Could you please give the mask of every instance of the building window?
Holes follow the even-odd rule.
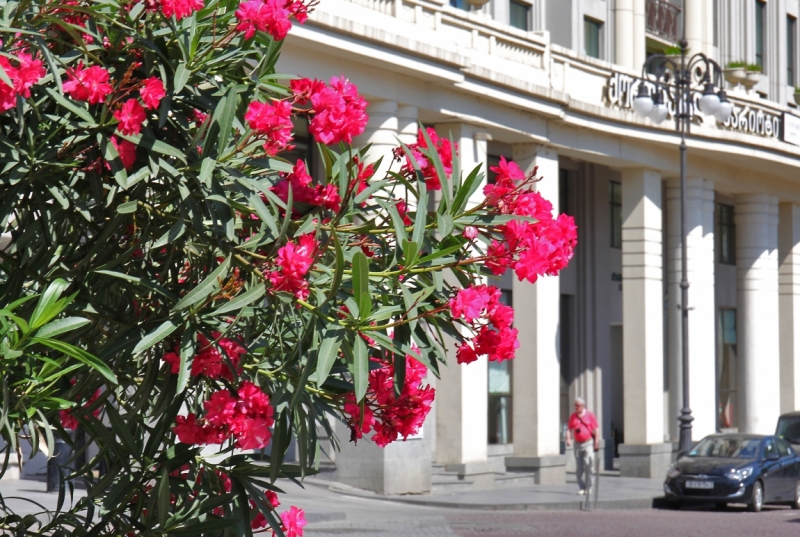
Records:
[[[470,11],[471,6],[467,2],[466,0],[450,0],[450,5],[455,8],[467,11]]]
[[[569,170],[561,168],[563,169],[559,169],[559,200],[558,213],[563,213],[573,215],[570,207],[569,178]]]
[[[600,58],[600,40],[603,23],[591,19],[585,18],[584,21],[584,51],[586,55],[595,58]]]
[[[500,362],[489,362],[488,381],[488,444],[509,444],[513,442],[512,428],[512,391],[513,365],[511,359]],[[500,302],[506,305],[512,306],[512,292],[508,290],[501,290]]]
[[[497,174],[491,168],[499,166],[500,162],[500,156],[488,154],[486,158],[486,171],[487,177],[486,175],[487,184],[496,184]]]
[[[765,55],[764,29],[766,10],[766,3],[758,0],[756,2],[755,33],[756,64],[761,67],[762,72],[764,72],[765,60],[764,53]]]
[[[796,51],[797,36],[796,25],[797,20],[790,16],[787,19],[787,84],[791,86],[796,86],[797,84],[795,73]]]
[[[622,248],[622,198],[621,183],[612,181],[610,184],[610,211],[611,233],[611,248]]]
[[[530,31],[530,18],[531,8],[530,4],[513,0],[511,0],[509,7],[509,24],[514,27],[524,31]]]
[[[718,204],[717,209],[718,217],[717,234],[718,238],[717,243],[717,255],[719,263],[732,265],[736,265],[735,252],[736,238],[735,234],[734,211],[734,207],[730,205]]]
[[[736,346],[737,340],[736,309],[719,309],[719,347],[717,364],[718,380],[718,419],[720,428],[736,427],[737,423],[735,410],[737,395],[737,373]]]

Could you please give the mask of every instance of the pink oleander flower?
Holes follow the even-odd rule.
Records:
[[[297,99],[301,102],[307,99],[311,101],[313,116],[309,126],[309,131],[316,140],[325,144],[352,143],[354,137],[362,133],[365,129],[368,117],[366,113],[367,102],[362,96],[358,94],[357,87],[344,77],[333,77],[330,82],[330,87],[318,82],[305,79],[293,82],[290,86]]]
[[[286,101],[276,101],[272,104],[255,101],[251,102],[245,115],[245,119],[250,127],[259,135],[265,137],[264,151],[271,156],[287,148],[292,139],[292,108],[290,103]]]
[[[137,158],[137,145],[129,141],[112,136],[111,141],[119,156],[124,168],[127,170],[131,169]]]
[[[16,106],[17,95],[27,98],[31,97],[30,88],[40,80],[46,73],[43,66],[42,60],[34,59],[29,53],[21,52],[15,57],[18,63],[17,67],[12,66],[11,62],[5,57],[0,56],[0,64],[8,77],[13,82],[11,86],[4,82],[0,82],[0,112],[3,112]]]
[[[282,513],[280,515],[286,537],[303,537],[303,529],[307,523],[304,511],[292,505],[289,510]]]
[[[474,240],[478,235],[478,230],[476,227],[472,226],[465,226],[462,235],[466,238],[470,240]]]
[[[138,134],[141,132],[143,122],[146,120],[146,115],[145,110],[141,105],[137,99],[128,99],[113,115],[119,122],[118,126],[121,133],[128,136]]]
[[[84,69],[84,65],[82,61],[75,69],[71,68],[67,70],[67,75],[68,79],[62,85],[65,92],[74,99],[80,101],[86,101],[92,104],[97,104],[102,103],[105,99],[113,90],[112,86],[109,83],[110,76],[107,70],[98,66],[94,66]]]
[[[348,416],[348,423],[351,429],[351,439],[355,441],[374,429],[374,434],[371,439],[382,448],[400,437],[406,438],[419,432],[435,398],[435,390],[428,385],[422,385],[427,371],[426,367],[410,355],[407,354],[405,383],[400,394],[396,394],[394,382],[395,376],[393,362],[381,362],[381,367],[370,370],[363,417],[361,413],[361,406],[356,401],[353,392],[346,394],[344,411]]]
[[[197,415],[178,416],[173,430],[181,443],[202,445],[221,443],[231,438],[235,439],[236,447],[242,449],[259,449],[267,446],[271,438],[271,428],[274,423],[274,412],[268,395],[250,381],[242,381],[234,397],[226,387],[214,393],[204,402],[205,418],[198,419]]]
[[[161,5],[161,11],[165,17],[170,17],[174,15],[177,21],[192,15],[195,12],[201,10],[204,6],[203,0],[159,0]]]
[[[300,237],[296,243],[291,241],[279,249],[275,263],[276,269],[267,274],[272,286],[273,291],[283,291],[295,294],[298,298],[303,299],[307,298],[309,293],[308,286],[305,276],[312,266],[316,256],[316,251],[319,245],[312,234],[307,234]]]
[[[257,31],[269,33],[275,41],[284,39],[291,28],[291,23],[289,19],[291,12],[287,9],[285,0],[249,0],[241,3],[235,13],[236,18],[240,21],[235,29],[244,33],[245,40],[253,37]]]
[[[166,95],[166,91],[162,81],[156,77],[150,77],[144,81],[144,85],[139,91],[146,108],[151,109],[155,109],[159,107],[160,102]]]
[[[456,319],[463,317],[469,324],[481,316],[483,311],[490,302],[490,296],[485,286],[471,286],[471,287],[459,290],[455,298],[451,299],[450,306],[452,316]]]
[[[410,177],[416,177],[413,160],[422,174],[427,188],[433,190],[440,190],[442,178],[440,178],[433,163],[421,150],[428,149],[427,141],[424,134],[427,134],[441,162],[444,173],[448,176],[452,173],[453,154],[458,151],[458,146],[452,147],[449,139],[439,137],[433,128],[428,127],[423,134],[423,129],[418,130],[417,143],[407,146],[414,160],[400,148],[396,149],[395,153],[398,158],[404,158],[404,164],[401,172]]]

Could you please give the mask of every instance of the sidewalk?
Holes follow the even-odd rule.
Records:
[[[457,509],[522,511],[533,510],[580,510],[585,502],[585,497],[578,495],[574,474],[568,474],[566,485],[540,485],[457,492],[416,495],[383,495],[355,488],[344,484],[316,479],[306,479],[304,484],[318,486],[343,495],[425,506]],[[656,505],[663,503],[663,479],[627,478],[606,474],[600,476],[598,487],[597,510],[630,509],[649,509]],[[594,493],[591,498],[591,507],[594,507],[595,498]]]

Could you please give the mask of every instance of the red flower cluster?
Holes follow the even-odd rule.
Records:
[[[291,174],[281,174],[281,178],[271,190],[284,202],[288,202],[288,193],[291,186],[293,203],[302,203],[316,206],[320,206],[338,213],[341,201],[336,185],[329,183],[325,185],[312,184],[312,177],[308,174],[304,161],[298,159]]]
[[[31,94],[29,89],[42,78],[44,77],[46,73],[41,60],[33,59],[33,56],[24,52],[19,52],[15,57],[18,65],[15,68],[6,57],[0,55],[0,65],[14,86],[10,86],[4,82],[0,81],[0,112],[3,112],[16,106],[16,96],[19,95],[25,98],[29,98]]]
[[[512,327],[514,319],[514,313],[512,308],[500,302],[500,290],[492,286],[480,285],[459,290],[456,296],[450,302],[451,313],[454,319],[464,318],[478,334],[470,341],[463,342],[457,346],[457,363],[469,363],[477,360],[479,355],[488,355],[489,361],[501,361],[514,358],[515,350],[519,347],[518,338],[518,330]],[[483,324],[484,320],[491,324]]]
[[[291,241],[279,249],[275,263],[276,267],[280,269],[269,272],[268,277],[273,287],[273,291],[284,291],[292,293],[300,299],[305,299],[309,296],[308,283],[304,278],[312,266],[317,252],[318,244],[312,233],[300,236],[296,243]]]
[[[232,339],[221,337],[221,332],[215,331],[211,334],[216,343],[211,342],[202,334],[197,335],[198,350],[193,359],[190,375],[195,377],[203,375],[211,379],[216,379],[220,378],[233,381],[235,376],[230,366],[238,373],[241,358],[248,351],[240,344]],[[180,358],[176,351],[165,353],[162,359],[171,365],[171,373],[176,374],[180,372]],[[220,348],[224,353],[220,353]],[[227,360],[231,361],[229,365]]]
[[[166,91],[163,82],[156,77],[151,77],[143,81],[143,86],[139,91],[146,108],[151,109],[155,109],[159,107],[160,102],[166,95]]]
[[[271,104],[255,101],[251,102],[245,115],[245,119],[250,127],[259,135],[265,137],[264,149],[268,155],[273,156],[287,148],[292,139],[292,123],[291,119],[292,109],[290,102],[278,100]]]
[[[127,170],[131,169],[137,157],[136,144],[124,139],[121,140],[114,136],[111,136],[111,142],[119,155],[119,156],[124,168]]]
[[[394,386],[394,367],[392,363],[383,363],[381,367],[370,372],[366,397],[363,420],[361,414],[361,409],[352,392],[345,399],[344,412],[349,415],[349,423],[353,440],[362,438],[364,434],[375,431],[372,439],[377,445],[384,447],[402,436],[404,440],[411,435],[417,434],[431,408],[435,395],[435,390],[428,385],[422,386],[422,382],[427,370],[425,366],[408,354],[406,360],[405,382],[401,393],[397,397]]]
[[[577,229],[571,216],[563,214],[554,219],[552,215],[552,204],[536,192],[524,187],[526,178],[519,166],[501,157],[499,166],[490,168],[497,174],[496,184],[484,186],[487,204],[496,207],[501,213],[532,217],[537,222],[512,221],[498,229],[503,235],[503,241],[493,240],[487,251],[488,260],[486,266],[496,275],[503,274],[508,268],[512,268],[520,280],[526,279],[533,284],[540,275],[555,275],[567,265],[573,254],[577,241]]]
[[[436,190],[441,190],[441,180],[432,162],[424,154],[422,150],[428,148],[422,128],[418,132],[417,143],[408,146],[424,178],[427,189]],[[441,162],[444,173],[448,176],[452,173],[452,167],[453,153],[458,151],[458,145],[452,146],[449,139],[439,137],[433,128],[428,127],[426,131]],[[397,148],[394,153],[399,157],[405,157],[405,162],[401,172],[414,178],[415,172],[411,158],[403,152],[403,148]]]
[[[72,409],[59,410],[59,416],[62,427],[68,430],[75,430],[79,425],[78,419],[74,415]],[[101,392],[98,388],[91,397],[83,404],[83,408],[87,408],[99,398]],[[100,414],[102,408],[99,407],[91,413],[96,417]],[[73,378],[70,383],[74,385],[76,382]],[[76,400],[80,401],[81,397],[79,394]]]
[[[352,143],[353,137],[357,136],[363,132],[366,126],[368,118],[366,112],[367,102],[362,96],[358,94],[357,87],[344,77],[332,77],[329,87],[319,80],[299,79],[291,81],[290,88],[293,93],[298,104],[304,104],[310,99],[313,116],[309,126],[309,131],[316,140],[325,144],[336,144],[341,142]]]
[[[307,523],[305,516],[304,510],[300,509],[295,506],[291,506],[289,510],[279,514],[282,522],[282,529],[286,537],[303,537],[303,529]],[[277,535],[273,530],[273,537]]]
[[[300,1],[286,0],[248,0],[241,3],[235,13],[236,18],[240,21],[235,29],[244,33],[245,40],[253,37],[257,31],[269,33],[273,39],[277,41],[285,38],[291,28],[290,16],[294,16],[299,23],[304,23],[308,16],[307,6]]]
[[[135,135],[141,132],[142,125],[146,118],[145,110],[141,105],[137,99],[128,99],[119,109],[115,111],[113,115],[119,122],[118,128],[123,135]]]
[[[186,17],[191,16],[194,12],[198,11],[204,7],[204,3],[203,0],[160,0],[161,10],[165,17],[170,17],[174,15],[178,21]]]
[[[109,94],[113,91],[113,87],[109,83],[110,76],[107,70],[98,66],[94,66],[84,69],[84,65],[81,61],[75,69],[67,69],[67,80],[62,85],[65,92],[74,99],[80,101],[85,101],[91,104],[97,104],[102,103]]]
[[[260,529],[265,527],[269,524],[265,516],[258,510],[256,502],[253,500],[249,500],[251,512],[257,512],[251,523],[251,529]],[[277,495],[274,491],[268,490],[265,493],[267,500],[273,510],[280,506],[280,502]]]
[[[242,381],[234,397],[228,389],[217,391],[203,404],[206,411],[205,417],[199,420],[194,413],[176,418],[176,424],[173,429],[180,442],[188,444],[220,444],[233,437],[236,441],[236,447],[243,449],[259,449],[265,447],[271,439],[271,427],[274,423],[273,412],[268,395],[250,381]]]

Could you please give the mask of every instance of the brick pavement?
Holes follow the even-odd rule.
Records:
[[[565,537],[688,537],[723,536],[796,537],[800,531],[800,512],[785,508],[767,508],[760,514],[747,513],[743,508],[730,508],[724,511],[718,511],[712,508],[695,508],[678,511],[659,510],[612,511],[587,513],[578,511],[570,512],[480,512],[468,513],[447,511],[435,516],[406,517],[401,519],[365,519],[309,524],[306,529],[308,537],[337,537],[343,535],[362,537],[453,537],[526,537],[530,536]]]

